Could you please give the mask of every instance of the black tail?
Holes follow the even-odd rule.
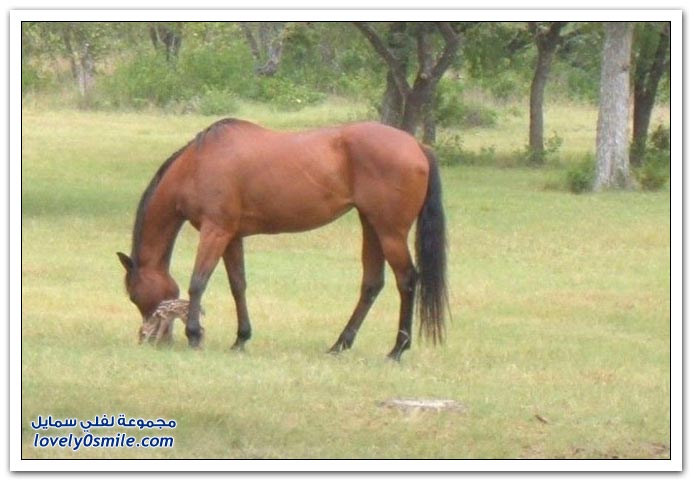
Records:
[[[421,323],[420,330],[428,339],[432,339],[433,343],[442,342],[444,337],[444,311],[448,303],[446,271],[447,258],[446,231],[444,209],[442,203],[442,193],[441,182],[438,165],[433,151],[425,146],[421,146],[430,164],[426,198],[417,220],[415,245],[419,284],[417,289],[419,315]]]

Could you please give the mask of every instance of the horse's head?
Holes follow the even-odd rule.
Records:
[[[179,292],[178,286],[168,272],[141,266],[137,266],[133,260],[128,256],[118,251],[117,254],[126,271],[125,280],[125,287],[131,301],[136,305],[145,321],[151,316],[161,302],[168,299],[174,299],[178,298]]]

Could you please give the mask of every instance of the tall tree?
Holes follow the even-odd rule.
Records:
[[[183,35],[183,22],[149,22],[149,32],[152,43],[156,50],[163,50],[167,60],[176,60],[182,43]]]
[[[93,87],[95,70],[94,65],[93,48],[89,38],[89,32],[87,26],[78,22],[65,22],[60,24],[63,44],[70,63],[72,75],[78,87],[79,92],[82,98],[87,97]]]
[[[657,24],[648,22],[637,25],[634,53],[634,96],[632,146],[630,152],[630,163],[634,166],[639,166],[642,162],[645,151],[650,121],[658,89],[659,82],[665,73],[670,67],[670,23]]]
[[[421,22],[413,23],[400,30],[415,38],[417,71],[412,85],[408,78],[408,64],[392,46],[391,41],[388,46],[373,26],[365,22],[354,22],[359,31],[363,34],[388,67],[388,76],[396,87],[401,99],[401,108],[392,108],[389,117],[381,119],[389,124],[414,134],[427,111],[432,108],[435,90],[440,80],[454,60],[461,43],[460,33],[455,30],[449,22]],[[441,51],[435,52],[433,35],[438,31],[442,38],[443,44]],[[428,128],[423,142],[431,143],[430,133],[435,131]]]
[[[255,61],[255,73],[261,76],[273,76],[278,71],[283,53],[286,30],[286,22],[240,22],[240,25],[251,53]]]
[[[561,41],[560,31],[566,26],[568,22],[528,22],[528,29],[537,48],[537,56],[530,91],[530,113],[529,138],[530,160],[537,165],[545,161],[543,110],[545,89],[554,55]]]
[[[631,184],[629,168],[628,142],[630,75],[632,36],[633,29],[631,22],[605,22],[605,36],[603,49],[600,85],[600,99],[597,132],[596,153],[596,177],[594,190],[602,190],[612,188],[628,188]]]
[[[397,81],[392,69],[388,69],[386,80],[386,87],[381,104],[380,111],[381,121],[386,124],[391,125],[399,125],[403,117],[404,99],[398,86]],[[408,60],[412,46],[412,39],[407,33],[407,22],[392,22],[388,28],[385,40],[387,48],[391,53],[400,70],[404,73],[408,71]]]

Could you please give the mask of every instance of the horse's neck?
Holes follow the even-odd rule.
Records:
[[[144,217],[139,244],[136,248],[136,259],[139,267],[148,267],[168,272],[170,258],[177,235],[184,221],[183,217],[177,212],[175,200],[162,189],[158,189],[150,200]]]

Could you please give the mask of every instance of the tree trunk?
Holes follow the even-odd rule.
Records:
[[[82,32],[75,31],[77,27],[70,22],[65,22],[62,32],[62,38],[64,47],[69,59],[72,75],[77,87],[82,102],[88,105],[89,98],[94,82],[95,67],[90,45]]]
[[[608,22],[604,24],[605,37],[602,60],[600,88],[600,102],[597,131],[596,160],[596,178],[594,188],[596,191],[613,188],[629,188],[631,184],[629,168],[628,143],[629,109],[629,79],[632,36],[632,25],[628,22]]]
[[[255,62],[255,74],[262,76],[271,76],[275,75],[279,68],[283,52],[284,42],[284,33],[286,26],[284,22],[259,22],[255,23],[247,22],[240,22],[241,29],[245,37]]]
[[[77,72],[78,73],[77,80],[78,85],[81,97],[84,99],[88,97],[92,90],[94,82],[94,75],[95,71],[94,66],[94,62],[89,43],[85,43],[77,65],[78,65]]]
[[[177,58],[182,42],[182,22],[175,22],[171,25],[160,22],[150,22],[149,27],[150,37],[155,50],[164,49],[167,62]]]
[[[400,127],[401,129],[414,135],[415,135],[421,116],[422,111],[426,101],[425,95],[421,91],[417,91],[414,89],[406,96],[404,112]]]
[[[424,144],[430,145],[434,145],[436,141],[436,120],[435,115],[434,102],[430,102],[424,107],[423,118],[423,136],[422,140]]]
[[[651,116],[654,105],[659,82],[668,65],[666,60],[669,49],[669,32],[667,28],[663,28],[658,39],[658,43],[654,57],[650,64],[641,58],[636,67],[634,86],[633,129],[632,145],[630,153],[630,162],[632,166],[640,166],[644,157]]]
[[[390,69],[387,74],[386,87],[383,97],[380,110],[380,120],[385,124],[397,127],[401,125],[404,113],[405,95],[402,91],[397,83],[394,73]],[[386,34],[386,46],[404,73],[408,70],[408,58],[410,46],[406,32],[407,25],[406,22],[392,22]]]
[[[408,53],[397,52],[390,43],[386,45],[371,26],[363,22],[354,22],[355,25],[368,40],[388,66],[387,90],[383,99],[381,117],[383,122],[406,131],[414,135],[422,119],[426,124],[425,138],[434,140],[434,118],[432,114],[434,93],[438,83],[453,61],[460,44],[460,37],[447,22],[415,24],[415,37],[417,46],[418,70],[414,84],[411,86],[407,78],[407,64],[402,60],[408,58]],[[438,57],[434,58],[433,46],[430,38],[434,25],[444,38],[444,47]],[[392,25],[389,32],[390,38],[396,27],[401,34],[405,31],[407,25]],[[394,92],[394,86],[401,97],[401,104]],[[397,105],[401,105],[401,116],[398,113]],[[392,122],[399,119],[397,123]]]
[[[529,22],[529,30],[533,33],[538,53],[530,90],[530,114],[529,137],[530,161],[535,164],[541,164],[545,161],[544,140],[544,127],[543,116],[544,94],[553,58],[560,41],[560,31],[568,22],[552,22],[548,28],[539,26],[533,22]]]
[[[391,72],[388,72],[385,93],[384,93],[380,109],[380,119],[382,123],[393,126],[397,126],[401,125],[403,114],[403,110],[404,100],[398,88]]]

